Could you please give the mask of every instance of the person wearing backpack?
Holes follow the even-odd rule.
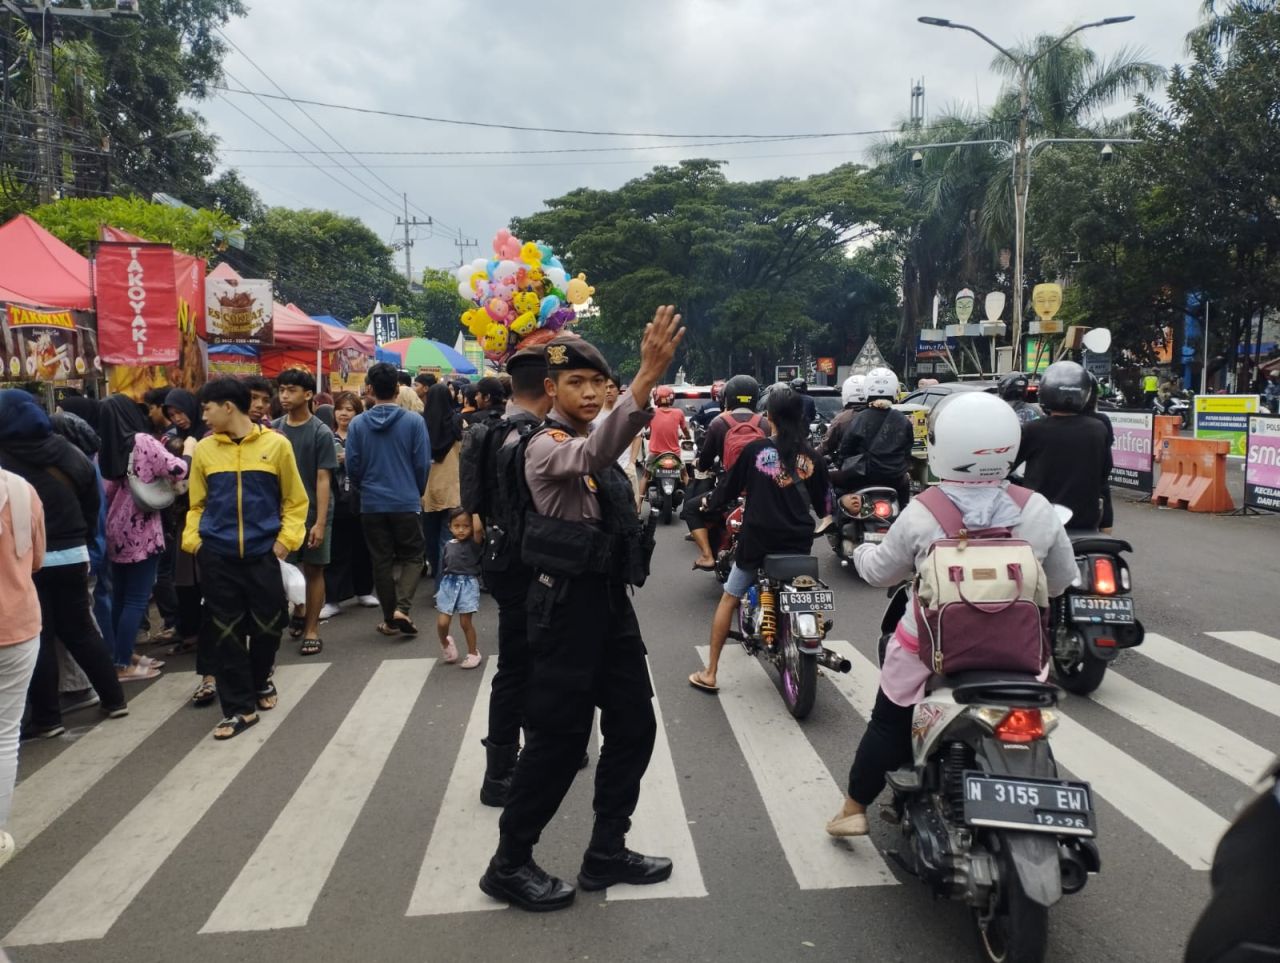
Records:
[[[904,612],[884,650],[879,689],[870,720],[851,767],[847,795],[842,809],[826,826],[832,836],[867,835],[866,809],[884,788],[886,775],[911,759],[911,728],[914,704],[921,700],[936,667],[946,672],[983,667],[1008,671],[1014,664],[1038,665],[1042,679],[1047,671],[1048,650],[1042,611],[1033,610],[1064,591],[1078,574],[1072,545],[1052,505],[1041,496],[1006,482],[1018,450],[1021,426],[1013,409],[993,394],[970,392],[951,395],[932,410],[929,421],[929,465],[941,482],[905,507],[881,544],[858,546],[853,559],[858,574],[872,586],[889,587],[916,576]],[[1013,600],[1003,611],[1019,618],[1011,635],[1008,621],[955,633],[938,595],[965,592],[979,601],[1001,601],[1002,590]],[[954,567],[979,566],[985,570],[978,578],[961,581],[930,576],[956,550],[968,552],[969,560]],[[995,617],[962,604],[970,624]],[[962,549],[953,540],[968,537]],[[991,579],[992,564],[1001,575]]]
[[[906,415],[892,407],[900,385],[895,374],[887,368],[875,368],[867,375],[863,384],[868,406],[854,417],[842,433],[832,480],[847,511],[856,516],[861,507],[856,491],[871,485],[882,485],[897,490],[900,505],[905,505],[910,497],[909,469],[914,441],[914,428]]]
[[[462,507],[484,526],[482,565],[491,594],[498,606],[498,664],[491,688],[487,735],[482,741],[486,751],[486,769],[479,796],[483,806],[503,807],[517,760],[529,674],[528,628],[525,604],[533,574],[520,557],[520,547],[524,510],[513,484],[516,461],[524,441],[541,425],[552,405],[545,387],[547,372],[545,349],[537,346],[517,353],[506,363],[514,391],[500,419],[473,427],[464,448],[460,468]]]
[[[723,473],[731,471],[743,451],[749,444],[766,437],[769,425],[764,416],[754,411],[761,392],[756,378],[746,375],[736,375],[725,382],[722,401],[723,413],[712,421],[706,432],[695,467],[695,479],[686,496],[681,514],[699,551],[693,566],[696,570],[712,571],[715,567],[715,557],[710,544],[709,523],[716,517],[701,510],[702,498],[714,488],[717,463]]]
[[[771,389],[766,402],[772,437],[758,439],[747,446],[706,501],[708,512],[721,511],[742,493],[746,498],[743,522],[738,537],[736,557],[712,622],[709,665],[688,677],[691,685],[705,692],[718,693],[716,677],[720,653],[741,600],[756,581],[757,572],[766,554],[810,554],[815,532],[812,514],[829,515],[831,498],[825,463],[808,441],[809,431],[802,395],[785,384]]]

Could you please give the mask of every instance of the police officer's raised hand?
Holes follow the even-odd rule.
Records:
[[[652,390],[658,385],[672,362],[675,353],[685,334],[685,329],[681,324],[682,319],[672,304],[658,307],[652,321],[646,326],[641,345],[641,361],[639,369],[631,384],[631,390],[638,406],[644,409],[648,404]]]

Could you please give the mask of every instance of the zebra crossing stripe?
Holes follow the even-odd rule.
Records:
[[[785,710],[772,679],[756,659],[734,646],[724,649],[718,670],[719,701],[751,772],[785,856],[799,887],[806,890],[898,884],[869,838],[839,839],[828,836],[822,827],[826,819],[839,808],[843,793],[796,721]],[[708,646],[697,648],[704,663],[710,655]]]
[[[661,707],[655,693],[652,703],[657,722],[657,732],[653,754],[643,780],[639,800],[627,841],[628,847],[640,852],[663,855],[673,859],[673,869],[670,879],[661,883],[644,886],[621,886],[609,888],[607,896],[609,901],[667,898],[704,897],[707,893],[691,835],[687,813],[682,798]],[[597,734],[601,716],[597,713]],[[603,745],[603,738],[598,736],[597,743]]]
[[[480,685],[428,844],[406,915],[418,916],[506,909],[507,905],[482,894],[477,885],[497,844],[500,809],[481,805],[479,796],[486,765],[485,751],[480,741],[487,735],[489,698],[498,660],[491,657],[486,660]]]
[[[329,664],[281,665],[274,676],[282,696],[276,709],[261,716],[261,722],[227,743],[204,737],[87,855],[42,898],[3,940],[8,945],[29,945],[103,938],[139,892],[303,698]]]
[[[1252,785],[1275,756],[1272,752],[1174,701],[1145,688],[1112,671],[1107,674],[1102,684],[1090,697],[1095,702],[1195,756],[1216,769],[1247,785]]]
[[[305,926],[323,887],[418,698],[435,659],[402,659],[382,662],[335,733],[199,933],[270,930]]]
[[[163,675],[129,703],[129,717],[96,726],[45,765],[17,785],[14,793],[12,814],[7,828],[19,845],[25,847],[76,803],[111,770],[125,759],[185,703],[192,683],[189,675]]]
[[[1234,668],[1161,635],[1148,632],[1141,647],[1132,650],[1160,665],[1165,666],[1224,692],[1269,714],[1280,717],[1280,686],[1249,673]]]
[[[1210,632],[1205,634],[1211,637],[1235,646],[1267,660],[1280,664],[1280,639],[1254,631],[1233,631],[1231,632]]]

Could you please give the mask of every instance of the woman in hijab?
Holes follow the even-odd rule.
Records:
[[[100,698],[100,710],[113,719],[127,714],[126,699],[110,655],[91,614],[88,581],[88,541],[97,528],[100,501],[96,477],[91,462],[66,439],[53,433],[50,419],[29,393],[18,390],[0,391],[0,466],[26,479],[36,491],[45,513],[46,549],[43,567],[33,575],[42,613],[39,651],[28,694],[32,715],[23,736],[30,738],[52,738],[64,733],[58,689],[59,670],[55,640],[59,639],[87,676]]]
[[[100,404],[97,430],[102,443],[99,459],[100,472],[105,481],[122,481],[127,473],[129,459],[134,449],[135,436],[139,434],[150,435],[148,416],[144,408],[127,395],[117,394],[111,396]]]
[[[422,498],[423,528],[426,547],[426,561],[430,564],[432,576],[438,579],[442,546],[449,533],[446,520],[449,510],[460,506],[459,459],[463,429],[461,417],[456,409],[450,389],[447,385],[438,383],[429,388],[426,395],[424,416],[426,420],[432,453],[433,464],[428,479],[427,489]]]
[[[11,858],[16,848],[13,838],[6,831],[16,779],[21,720],[32,675],[38,659],[41,609],[32,575],[42,567],[45,550],[45,528],[42,504],[33,487],[19,476],[0,469],[0,868]]]

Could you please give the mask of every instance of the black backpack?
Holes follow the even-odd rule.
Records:
[[[541,426],[541,422],[532,415],[501,419],[488,425],[475,425],[463,450],[460,474],[463,506],[469,511],[480,515],[485,525],[484,567],[486,571],[502,572],[518,562],[526,512],[532,507],[532,498],[524,475],[524,456],[529,440]],[[519,434],[516,444],[505,444],[513,431]]]

